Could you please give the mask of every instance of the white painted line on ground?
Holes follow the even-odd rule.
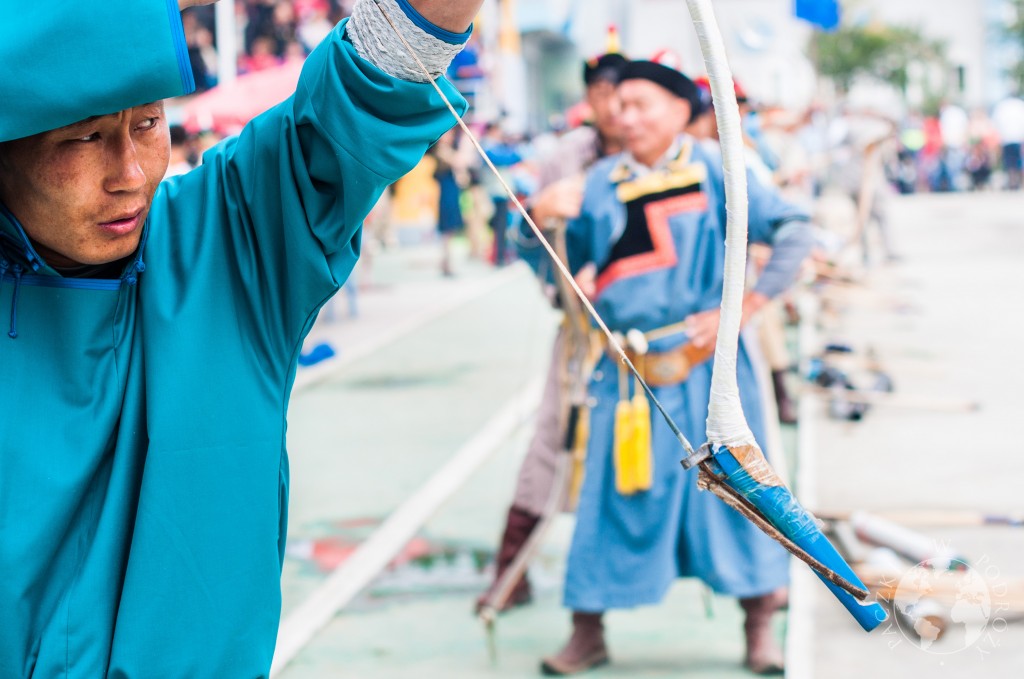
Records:
[[[376,532],[365,542],[290,614],[280,626],[271,674],[274,678],[324,626],[382,571],[452,494],[460,488],[486,459],[504,443],[513,432],[527,422],[539,404],[543,382],[542,377],[536,377],[520,392],[414,494],[392,513]]]
[[[791,558],[790,567],[791,578],[785,650],[786,676],[790,679],[814,679],[815,604],[819,580],[801,560]],[[798,433],[794,490],[802,505],[811,511],[815,511],[818,503],[816,481],[815,452],[815,418],[820,417],[822,410],[817,396],[805,391],[799,396],[798,413]],[[801,375],[806,375],[806,360],[818,350],[817,321],[817,300],[808,292],[798,298],[800,320],[798,343],[800,355]]]
[[[814,679],[815,610],[818,588],[822,585],[814,573],[800,560],[791,558],[790,569],[791,578],[785,656],[786,678],[791,679]],[[822,415],[818,397],[810,394],[800,395],[798,415],[798,437],[795,487],[802,504],[813,512],[816,506],[817,496],[813,458],[814,418]]]
[[[814,418],[824,416],[825,410],[824,405],[819,396],[811,393],[801,394],[798,412],[800,422],[798,430],[797,453],[797,469],[795,480],[797,496],[801,504],[811,512],[816,513],[818,506],[817,473],[816,468],[817,464],[815,439],[817,435]],[[805,426],[804,417],[808,418]]]
[[[524,267],[510,266],[488,276],[474,281],[472,286],[448,287],[438,286],[438,292],[447,295],[439,302],[388,327],[386,331],[375,335],[371,340],[345,347],[343,351],[335,357],[308,367],[299,367],[292,391],[303,389],[329,378],[345,366],[414,331],[418,328],[442,316],[491,292],[514,278],[528,274]]]

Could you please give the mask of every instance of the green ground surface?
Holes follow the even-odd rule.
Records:
[[[336,564],[532,380],[545,370],[557,317],[547,306],[526,270],[489,292],[344,366],[335,377],[297,392],[292,400],[289,435],[292,475],[289,551],[283,582],[285,616],[315,591],[331,566]],[[569,618],[560,601],[564,556],[572,528],[572,517],[562,517],[555,525],[532,571],[536,602],[501,617],[496,630],[497,663],[490,662],[482,626],[471,613],[473,600],[490,578],[490,563],[530,431],[526,426],[514,433],[422,529],[399,563],[384,573],[308,644],[280,676],[286,679],[349,677],[534,677],[541,657],[555,651],[569,635]],[[733,600],[707,596],[695,581],[680,581],[661,606],[611,613],[606,621],[613,663],[596,675],[612,677],[747,677],[739,663],[742,651],[741,614]],[[436,286],[438,299],[456,286],[479,285],[495,273],[482,265],[463,263],[458,280],[439,282],[429,252],[407,250],[381,254],[374,269],[378,292],[362,294],[359,302],[368,333],[381,332],[388,319],[370,320],[375,306],[392,308],[400,321],[403,290]],[[344,330],[359,335],[360,318]]]

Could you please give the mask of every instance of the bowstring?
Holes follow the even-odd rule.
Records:
[[[473,132],[437,83],[421,60],[413,47],[407,41],[379,0],[373,1],[408,52],[453,116],[484,162],[498,180],[511,201],[530,228],[553,262],[561,275],[571,288],[606,338],[609,346],[636,379],[689,456],[694,454],[693,447],[667,412],[627,355],[623,348],[577,283],[568,268],[560,259],[552,246],[491,160]]]

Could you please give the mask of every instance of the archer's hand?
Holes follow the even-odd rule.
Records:
[[[700,349],[708,349],[714,346],[716,342],[720,318],[720,309],[716,308],[689,315],[685,320],[687,334],[694,346]]]
[[[184,10],[190,7],[204,5],[214,4],[217,0],[178,0],[179,10]]]
[[[710,349],[716,344],[720,320],[720,308],[716,308],[689,315],[685,320],[687,326],[686,331],[695,347],[702,349]],[[743,299],[741,325],[745,325],[770,299],[763,294],[758,292],[750,292]]]
[[[551,220],[571,220],[580,214],[583,198],[583,178],[574,177],[561,180],[550,185],[538,193],[536,197],[531,203],[531,214],[535,222],[544,229]]]
[[[596,266],[592,263],[588,263],[579,270],[574,277],[575,281],[586,298],[593,300],[596,293],[596,287],[597,271]]]

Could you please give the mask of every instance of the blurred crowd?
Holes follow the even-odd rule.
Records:
[[[759,171],[789,198],[810,205],[827,192],[845,196],[859,215],[854,236],[867,240],[867,223],[877,227],[882,259],[894,259],[885,212],[886,196],[895,193],[1000,190],[1020,190],[1022,182],[1022,144],[1024,140],[1024,100],[1012,95],[988,109],[972,109],[948,100],[930,114],[913,111],[899,119],[842,103],[828,107],[816,103],[803,110],[782,109],[748,98],[741,88],[745,131]],[[457,128],[440,140],[428,155],[438,192],[437,229],[443,247],[440,268],[444,276],[454,275],[452,240],[462,234],[468,239],[470,256],[502,267],[517,258],[513,241],[521,218],[505,194],[504,182],[527,204],[543,180],[541,166],[559,147],[560,139],[577,129],[595,126],[594,113],[586,100],[551,118],[550,129],[531,134],[511,126],[505,118],[470,122],[501,178],[485,168],[470,140]],[[350,13],[353,0],[246,0],[237,4],[238,73],[243,74],[263,71],[307,56],[335,24]],[[196,7],[183,15],[190,58],[199,92],[215,87],[218,81],[213,7]],[[172,127],[172,162],[168,175],[183,173],[200,162],[202,152],[221,138],[213,129],[190,135],[180,126]],[[367,221],[366,234],[370,247],[395,243],[390,191]],[[483,74],[474,47],[451,68],[460,83],[478,80]],[[711,134],[697,126],[689,131],[697,138]]]
[[[354,0],[244,0],[236,5],[240,52],[237,71],[243,74],[267,69],[293,59],[303,59],[330,31],[336,23],[350,14]],[[193,8],[182,15],[190,59],[198,93],[216,86],[218,80],[214,11],[213,5]]]
[[[831,109],[817,105],[798,111],[762,105],[743,96],[744,127],[758,170],[790,198],[808,205],[826,193],[846,195],[855,210],[866,210],[864,219],[881,230],[881,259],[896,259],[890,245],[885,209],[887,196],[898,193],[1004,190],[1020,190],[1022,183],[1022,144],[1024,140],[1024,100],[1015,96],[1005,98],[990,110],[974,109],[969,113],[960,105],[946,102],[935,116],[911,112],[902,121],[868,110],[857,110],[841,104]],[[430,154],[441,169],[435,175],[440,187],[439,231],[446,236],[464,228],[474,257],[484,258],[499,266],[507,264],[514,252],[507,246],[505,233],[517,233],[513,226],[521,219],[510,206],[499,180],[483,167],[473,146],[458,129],[440,141]],[[484,149],[510,187],[527,203],[539,180],[538,159],[548,156],[572,127],[559,126],[532,137],[510,129],[500,120],[477,124]],[[592,113],[586,110],[576,125],[593,126]],[[696,125],[689,132],[698,138],[710,134]],[[450,275],[450,256],[446,253],[442,270]]]
[[[970,111],[955,103],[946,102],[935,116],[911,115],[902,123],[894,156],[889,162],[889,175],[895,187],[903,194],[925,191],[943,192],[997,188],[1016,190],[1021,189],[1021,145],[1024,140],[1024,101],[1017,97],[1006,97],[989,111],[979,107]]]

